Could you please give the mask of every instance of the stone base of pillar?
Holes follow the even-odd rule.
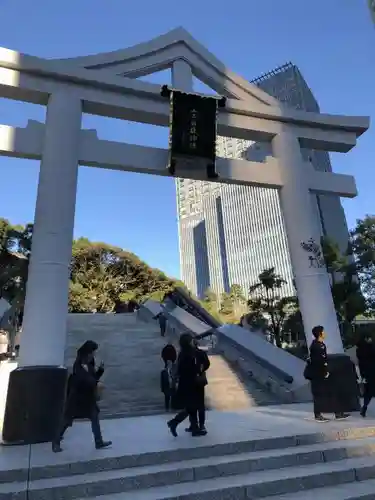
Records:
[[[60,422],[65,400],[68,373],[66,368],[53,366],[19,367],[10,374],[3,428],[3,443],[7,445],[27,445],[52,441]]]
[[[328,356],[328,367],[330,374],[329,381],[330,379],[332,401],[335,406],[334,411],[337,411],[347,413],[358,411],[360,410],[359,387],[357,381],[357,376],[355,367],[349,356],[342,354],[332,354]]]

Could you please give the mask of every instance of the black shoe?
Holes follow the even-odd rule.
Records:
[[[366,417],[367,409],[365,406],[363,406],[360,412],[360,415],[364,418]]]
[[[207,433],[207,431],[199,429],[195,430],[194,429],[191,433],[193,437],[201,437],[206,435]]]
[[[174,437],[176,437],[178,436],[177,431],[177,423],[175,421],[171,420],[172,421],[167,422],[168,427],[171,433]]]
[[[339,414],[335,414],[335,419],[338,420],[345,420],[350,417],[350,414],[340,413]]]
[[[200,430],[205,433],[205,436],[207,434],[207,430],[205,426],[203,425],[204,426],[200,426]]]
[[[192,432],[192,430],[191,426],[187,428],[186,427],[185,432],[190,433]]]
[[[52,443],[52,451],[55,453],[59,453],[63,451],[63,449],[61,447],[60,443]]]
[[[329,422],[329,419],[325,417],[322,415],[317,415],[319,416],[315,416],[315,421],[319,423],[325,423]]]
[[[112,441],[103,441],[99,443],[97,443],[96,442],[95,447],[97,450],[107,448],[111,446],[112,445]]]

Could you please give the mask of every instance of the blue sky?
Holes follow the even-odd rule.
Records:
[[[323,112],[375,117],[375,27],[371,23],[366,0],[235,0],[222,5],[214,0],[181,2],[141,0],[134,2],[119,0],[0,0],[0,46],[47,58],[85,55],[124,48],[154,37],[181,25],[234,71],[249,79],[289,61],[296,63],[315,94]],[[80,168],[75,227],[75,235],[115,244],[133,251],[146,261],[172,275],[179,275],[177,225],[174,180],[91,168]],[[0,215],[16,223],[33,221],[39,166],[37,162],[0,158]],[[334,171],[355,174],[360,194],[356,200],[343,201],[350,226],[367,213],[375,213],[374,193],[375,137],[373,128],[361,138],[356,149],[346,155],[334,154],[332,158]],[[83,127],[97,128],[100,138],[167,147],[167,129],[84,115]],[[0,123],[22,126],[30,119],[45,119],[45,109],[39,106],[0,100]],[[165,73],[151,77],[154,82],[167,84]]]

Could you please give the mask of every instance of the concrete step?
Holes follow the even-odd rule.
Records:
[[[366,437],[374,434],[375,428],[347,430],[342,435],[336,434],[337,441],[328,441],[329,435],[315,434],[263,439],[245,442],[193,448],[108,458],[47,467],[34,467],[29,470],[28,481],[4,483],[5,477],[0,477],[0,500],[25,500],[26,490],[28,500],[72,500],[82,498],[97,498],[103,500],[107,498],[122,500],[163,500],[251,498],[262,498],[273,495],[291,494],[299,491],[375,478],[375,437]],[[361,439],[347,439],[361,435]]]
[[[363,460],[353,459],[342,463],[318,465],[313,467],[306,466],[278,471],[268,471],[259,473],[220,478],[192,483],[186,483],[137,491],[97,496],[92,500],[214,500],[257,499],[261,498],[265,500],[282,499],[286,500],[303,499],[349,500],[366,499],[371,500],[375,498],[374,490],[375,480],[356,479],[358,473],[366,469],[366,474],[368,478],[370,466],[372,469],[371,477],[375,477],[375,461],[367,468]]]
[[[205,438],[196,440],[186,439],[184,429],[178,429],[182,439],[174,439],[169,435],[163,418],[157,417],[145,417],[138,419],[130,420],[128,425],[125,420],[112,421],[116,424],[105,427],[121,430],[118,426],[130,425],[132,430],[132,436],[142,444],[143,452],[134,452],[139,446],[134,447],[134,443],[129,443],[133,451],[127,452],[126,442],[121,442],[125,438],[120,435],[120,443],[114,443],[113,448],[99,452],[91,451],[90,434],[89,425],[77,423],[76,427],[81,426],[79,446],[85,448],[84,455],[77,455],[71,448],[74,442],[66,443],[67,452],[55,456],[50,450],[50,445],[42,445],[43,455],[40,455],[41,450],[32,451],[30,470],[25,468],[18,467],[0,469],[0,483],[23,481],[27,477],[33,480],[94,473],[122,469],[156,466],[163,464],[178,463],[186,461],[219,457],[234,457],[240,454],[270,452],[292,452],[297,453],[304,447],[321,445],[327,449],[336,445],[346,447],[347,443],[356,442],[363,446],[368,442],[372,448],[375,437],[375,427],[343,427],[339,430],[326,428],[320,432],[306,433],[298,435],[275,435],[271,437],[251,438],[245,439],[242,431],[234,441],[217,442],[214,422],[210,422],[214,427],[212,432]],[[161,430],[160,426],[152,422],[156,419],[163,421],[163,429],[166,437],[172,439],[167,449],[161,448],[159,443],[164,443],[164,436],[159,436]],[[151,444],[153,451],[149,451],[142,440],[147,439],[152,440],[155,432],[159,433]],[[145,423],[149,427],[142,433],[142,427]],[[132,438],[125,433],[126,441]],[[224,420],[231,420],[231,414]],[[68,453],[68,459],[64,456]]]
[[[76,354],[77,348],[84,342],[89,339],[96,341],[99,345],[97,357],[105,363],[106,370],[102,380],[104,384],[103,398],[100,404],[103,418],[123,416],[148,415],[163,412],[163,396],[160,391],[160,372],[162,368],[161,351],[165,344],[165,339],[161,338],[157,322],[149,324],[137,320],[136,314],[77,314],[68,316],[68,335],[65,353],[65,362],[68,367],[72,367]]]
[[[251,498],[261,498],[267,493],[277,494],[296,491],[300,486],[307,489],[313,487],[317,478],[317,485],[330,485],[340,482],[344,483],[375,477],[375,457],[368,458],[375,450],[375,438],[371,444],[351,442],[343,444],[333,443],[333,446],[321,445],[302,447],[298,450],[280,450],[272,452],[259,452],[230,456],[212,457],[204,459],[137,468],[133,468],[49,479],[29,481],[29,500],[73,500],[84,496],[89,498],[104,494],[115,494],[162,487],[183,485],[192,482],[201,484],[220,478],[222,488],[227,480],[231,481],[233,476],[244,480]],[[355,456],[360,458],[345,460],[346,456]],[[339,464],[334,461],[344,460]],[[365,462],[362,457],[367,457]]]
[[[364,481],[356,482],[325,488],[316,488],[310,491],[299,492],[292,494],[283,495],[276,497],[280,500],[315,500],[319,499],[336,500],[374,500],[375,496],[375,480],[368,480]],[[275,500],[275,496],[263,498],[265,500]],[[105,500],[105,497],[101,497],[101,500]]]

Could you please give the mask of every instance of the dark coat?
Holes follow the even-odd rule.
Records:
[[[97,404],[97,384],[104,372],[103,368],[96,369],[94,361],[87,365],[87,371],[82,363],[82,359],[78,356],[73,366],[73,371],[69,378],[66,404],[65,411],[65,416],[66,420],[71,421],[75,419],[90,418],[94,412],[99,412],[99,408]]]
[[[326,345],[322,342],[317,341],[319,340],[315,340],[310,344],[309,354],[311,366],[311,376],[312,380],[324,380],[328,372],[328,362]]]
[[[204,396],[204,389],[197,381],[198,376],[207,371],[210,365],[210,364],[207,354],[203,351],[197,348],[192,347],[192,348],[180,352],[177,364],[178,388],[178,400],[182,407],[189,408],[197,408],[201,405],[202,391]]]
[[[375,384],[375,347],[373,344],[363,341],[358,343],[356,351],[360,373],[362,378],[366,379],[370,383]]]

